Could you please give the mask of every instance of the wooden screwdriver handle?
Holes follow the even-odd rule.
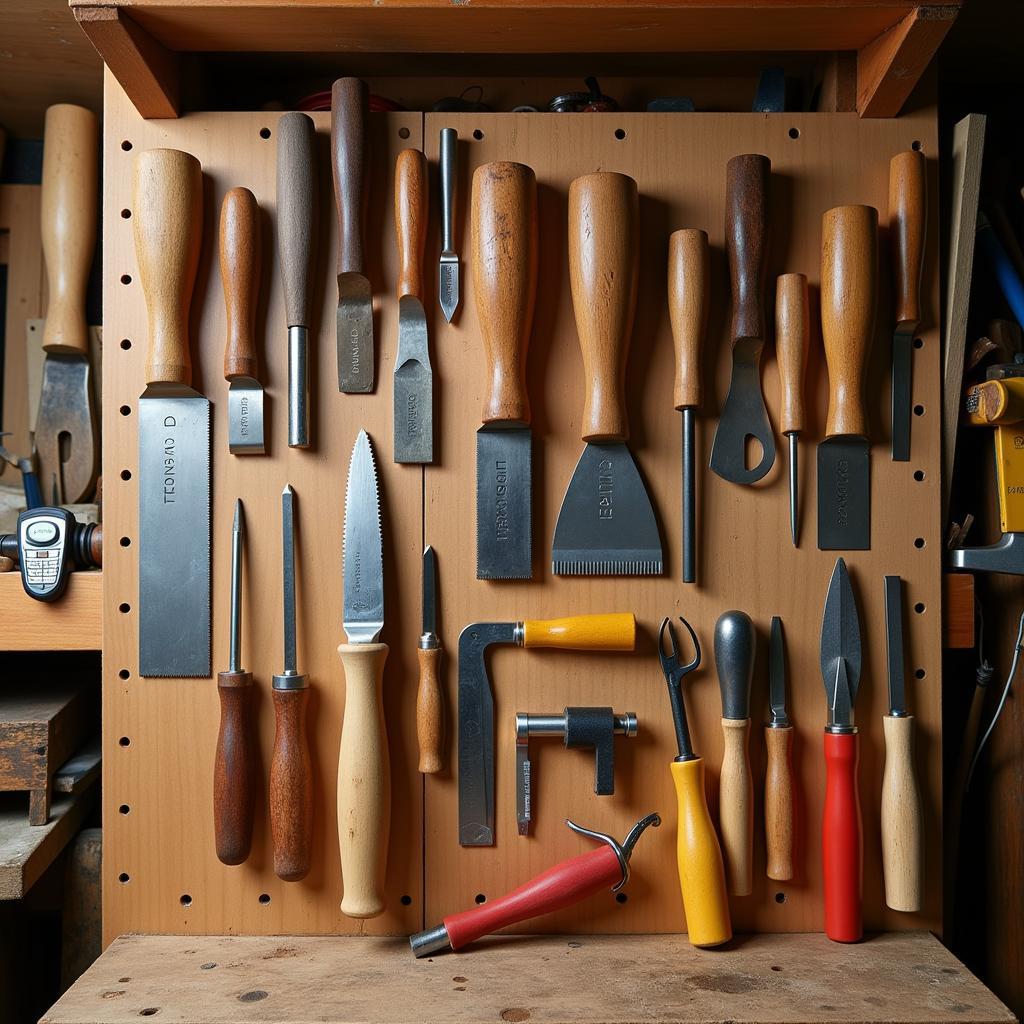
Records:
[[[221,275],[224,293],[227,331],[224,359],[224,377],[230,381],[237,377],[256,378],[258,373],[255,340],[255,320],[258,298],[261,258],[259,207],[252,192],[244,188],[233,188],[225,194],[221,209],[219,242]]]
[[[638,191],[635,179],[616,172],[600,172],[573,179],[569,189],[569,270],[574,313],[584,363],[585,399],[581,435],[584,441],[624,441],[629,435],[625,398],[625,372],[636,302],[638,282]]]
[[[810,329],[808,307],[808,288],[806,275],[791,273],[777,277],[775,315],[776,322],[775,338],[782,396],[780,427],[782,434],[799,433],[804,429],[804,408],[803,385],[808,353]]]
[[[846,435],[867,436],[863,389],[863,376],[875,320],[877,265],[877,211],[870,206],[854,205],[833,208],[824,214],[822,228],[821,303],[822,331],[829,378],[829,405],[825,433],[827,437]]]
[[[214,819],[216,850],[219,861],[231,865],[240,864],[247,858],[250,850],[254,816],[255,782],[258,771],[258,752],[251,728],[252,680],[251,672],[219,672],[218,686],[221,714],[215,758],[214,781]]]
[[[141,284],[147,307],[149,338],[145,371],[146,382],[191,385],[191,362],[188,337],[190,305],[200,250],[202,226],[202,174],[199,161],[189,154],[171,148],[142,151],[135,158],[132,202],[135,246]]]
[[[313,827],[313,795],[312,772],[307,727],[308,688],[295,689],[276,689],[272,691],[276,722],[275,739],[271,764],[269,788],[270,820],[273,845],[274,870],[277,876],[286,881],[299,881],[308,873],[311,863]]]
[[[924,155],[920,151],[908,150],[893,157],[890,162],[889,191],[889,228],[896,287],[896,324],[912,331],[920,321],[920,291],[926,223],[926,184]]]
[[[366,84],[358,78],[340,78],[333,83],[331,95],[331,134],[332,168],[338,227],[337,272],[363,274],[365,270],[365,256],[363,240],[363,226],[368,194],[365,171],[367,158],[366,125],[369,92]]]
[[[725,233],[733,301],[732,335],[734,340],[744,338],[765,339],[764,293],[767,256],[767,194],[771,164],[768,157],[755,154],[734,156],[727,164]]]
[[[767,863],[766,872],[769,879],[787,881],[793,879],[793,842],[794,820],[792,756],[793,728],[789,726],[765,728],[765,740],[767,755],[764,806]]]
[[[49,295],[42,345],[47,352],[86,355],[88,351],[88,329],[86,319],[86,290],[95,248],[99,201],[98,178],[98,120],[93,112],[83,107],[69,104],[59,104],[48,107],[45,117],[41,201],[41,237]]]
[[[720,791],[719,814],[722,843],[730,891],[735,896],[750,895],[752,888],[753,813],[752,776],[748,751],[750,719],[739,720],[722,718],[724,746],[720,775]]]
[[[526,360],[534,309],[537,275],[537,186],[534,171],[521,163],[493,162],[478,167],[473,176],[471,200],[471,257],[475,301],[484,347],[486,392],[482,423],[511,422],[528,425],[531,415],[526,383]]]
[[[417,692],[416,718],[419,753],[418,771],[424,774],[438,773],[443,767],[444,730],[443,707],[440,679],[440,662],[441,652],[439,648],[426,649],[420,648],[417,652],[419,668],[419,680]]]
[[[397,287],[397,296],[410,295],[422,300],[423,288],[423,262],[427,225],[428,182],[426,158],[421,151],[407,147],[398,154],[395,171],[394,211],[399,269]]]
[[[277,209],[278,243],[287,325],[308,327],[310,323],[309,304],[311,299],[313,266],[316,253],[317,187],[316,154],[316,134],[312,119],[306,113],[290,112],[279,118],[277,130]]]
[[[578,650],[608,650],[631,651],[635,648],[636,623],[634,613],[611,613],[582,615],[546,620],[525,620],[523,624],[523,647],[543,647]]]
[[[388,746],[382,703],[383,672],[389,646],[382,643],[338,645],[345,676],[345,703],[339,754],[337,797],[337,818],[343,887],[342,913],[353,918],[373,918],[385,910],[384,886],[390,824],[390,784]]]
[[[699,407],[702,399],[702,390],[699,355],[706,329],[710,305],[709,237],[705,231],[696,229],[683,229],[673,232],[669,239],[668,289],[669,308],[676,359],[676,374],[674,390],[674,406],[676,410]]]
[[[883,716],[885,755],[881,800],[881,834],[886,905],[895,910],[905,912],[918,912],[921,906],[922,876],[922,805],[914,763],[914,717],[910,715],[898,716]]]

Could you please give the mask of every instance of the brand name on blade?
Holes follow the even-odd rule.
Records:
[[[509,508],[508,487],[508,467],[507,460],[495,460],[494,473],[494,520],[495,536],[498,541],[508,540],[510,536],[510,523],[508,513]]]
[[[174,503],[176,495],[176,438],[172,435],[165,438],[163,448],[164,455],[163,464],[163,504]],[[164,427],[169,429],[177,426],[176,418],[172,416],[166,416],[163,422]]]
[[[600,519],[613,519],[613,493],[614,489],[613,462],[609,459],[604,459],[598,463],[597,486],[597,514]]]
[[[247,397],[241,397],[239,405],[239,423],[240,433],[244,436],[248,435],[249,425],[249,401]]]
[[[411,394],[407,397],[406,404],[406,429],[409,436],[417,436],[420,432],[421,426],[419,412],[419,405],[418,398],[415,394]]]
[[[836,462],[834,481],[835,515],[836,527],[845,529],[849,524],[850,476],[848,460],[842,459]]]
[[[443,301],[447,302],[451,300],[454,292],[453,285],[453,275],[449,268],[442,268],[441,281],[442,297]]]
[[[350,343],[350,370],[353,375],[358,375],[360,370],[360,343],[361,329],[358,315],[349,315],[349,330],[348,334]]]

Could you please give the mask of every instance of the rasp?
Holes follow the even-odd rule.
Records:
[[[439,301],[446,320],[450,323],[459,304],[460,298],[460,267],[458,254],[455,250],[455,209],[457,194],[457,160],[458,134],[455,128],[442,128],[440,134],[440,148],[439,167],[441,202],[441,251],[439,263],[438,291]]]

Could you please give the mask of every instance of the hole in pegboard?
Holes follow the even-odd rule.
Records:
[[[130,737],[125,736],[121,736],[118,741],[120,746],[124,747],[128,747],[131,743]]]
[[[800,133],[799,129],[795,127],[791,127],[788,131],[788,135],[790,139],[795,140],[800,137]]]
[[[781,891],[774,893],[774,899],[777,904],[784,904],[786,901],[786,894]]]
[[[121,275],[120,282],[124,285],[130,285],[132,282],[132,276],[126,273]]]
[[[412,897],[407,894],[400,896],[400,901],[401,905],[406,906],[411,905],[412,901]]]
[[[130,814],[130,806],[127,804],[121,804],[118,809],[120,814],[125,815]]]
[[[123,884],[127,884],[130,880],[129,874],[125,872],[121,872],[118,876],[118,881]]]
[[[922,338],[915,338],[913,341],[913,347],[916,349],[920,349],[924,347],[924,342]]]
[[[131,407],[127,405],[122,405],[119,407],[119,411],[122,416],[127,416],[131,414]]]
[[[925,480],[926,476],[925,472],[922,470],[916,470],[913,475],[914,481],[921,482]]]
[[[131,210],[127,208],[123,208],[120,212],[120,216],[124,219],[130,219],[132,215]]]
[[[617,903],[621,905],[626,903],[628,900],[628,894],[624,892],[620,892],[615,894],[615,899]]]
[[[773,965],[770,969],[773,972],[782,972],[782,967],[777,965]]]
[[[473,138],[478,141],[482,140],[484,137],[483,131],[479,129],[475,129],[472,133]]]
[[[144,1016],[150,1016],[158,1014],[159,1008],[152,1007],[148,1007],[143,1009],[139,1011],[139,1015]]]
[[[131,471],[127,469],[123,469],[120,473],[120,478],[124,481],[129,481],[132,479],[132,475]]]
[[[914,541],[915,548],[919,549],[923,549],[926,545],[925,539],[921,537],[917,537]]]
[[[914,672],[915,678],[919,680],[926,678],[926,670],[923,668],[917,668]]]
[[[130,612],[131,608],[130,604],[126,602],[122,602],[118,607],[119,613],[126,614]]]
[[[123,140],[121,143],[121,150],[128,152],[133,148],[132,143],[128,140]]]
[[[130,339],[125,338],[120,341],[120,349],[127,351],[131,349],[132,343]]]
[[[911,149],[918,152],[922,151],[922,143],[918,140],[914,140],[911,144]]]
[[[925,612],[926,608],[925,604],[921,602],[917,602],[914,606],[914,611],[918,614],[922,614]]]
[[[625,130],[621,128],[615,130],[614,135],[616,139],[620,141],[625,140],[627,134]]]
[[[190,907],[192,905],[193,899],[190,894],[185,893],[180,896],[179,901],[181,905],[186,908]]]
[[[265,906],[271,904],[271,896],[266,893],[261,893],[258,898],[258,904]]]
[[[264,140],[267,140],[271,138],[271,130],[267,127],[262,127],[259,132],[259,137]]]
[[[120,679],[125,681],[130,678],[130,672],[127,668],[122,668],[118,674]]]
[[[120,546],[125,547],[129,547],[131,544],[131,539],[126,536],[122,536],[119,540]]]
[[[925,406],[918,404],[913,407],[913,411],[914,415],[920,417],[924,415],[925,411]]]
[[[487,898],[485,894],[479,893],[474,897],[475,904],[481,904],[485,903]]]
[[[400,139],[407,140],[410,136],[410,130],[404,126],[398,129],[398,135]]]

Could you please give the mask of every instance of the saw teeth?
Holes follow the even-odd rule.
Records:
[[[566,561],[552,560],[552,572],[556,575],[623,575],[638,576],[659,575],[663,574],[663,562],[659,560],[636,561],[624,560]]]

